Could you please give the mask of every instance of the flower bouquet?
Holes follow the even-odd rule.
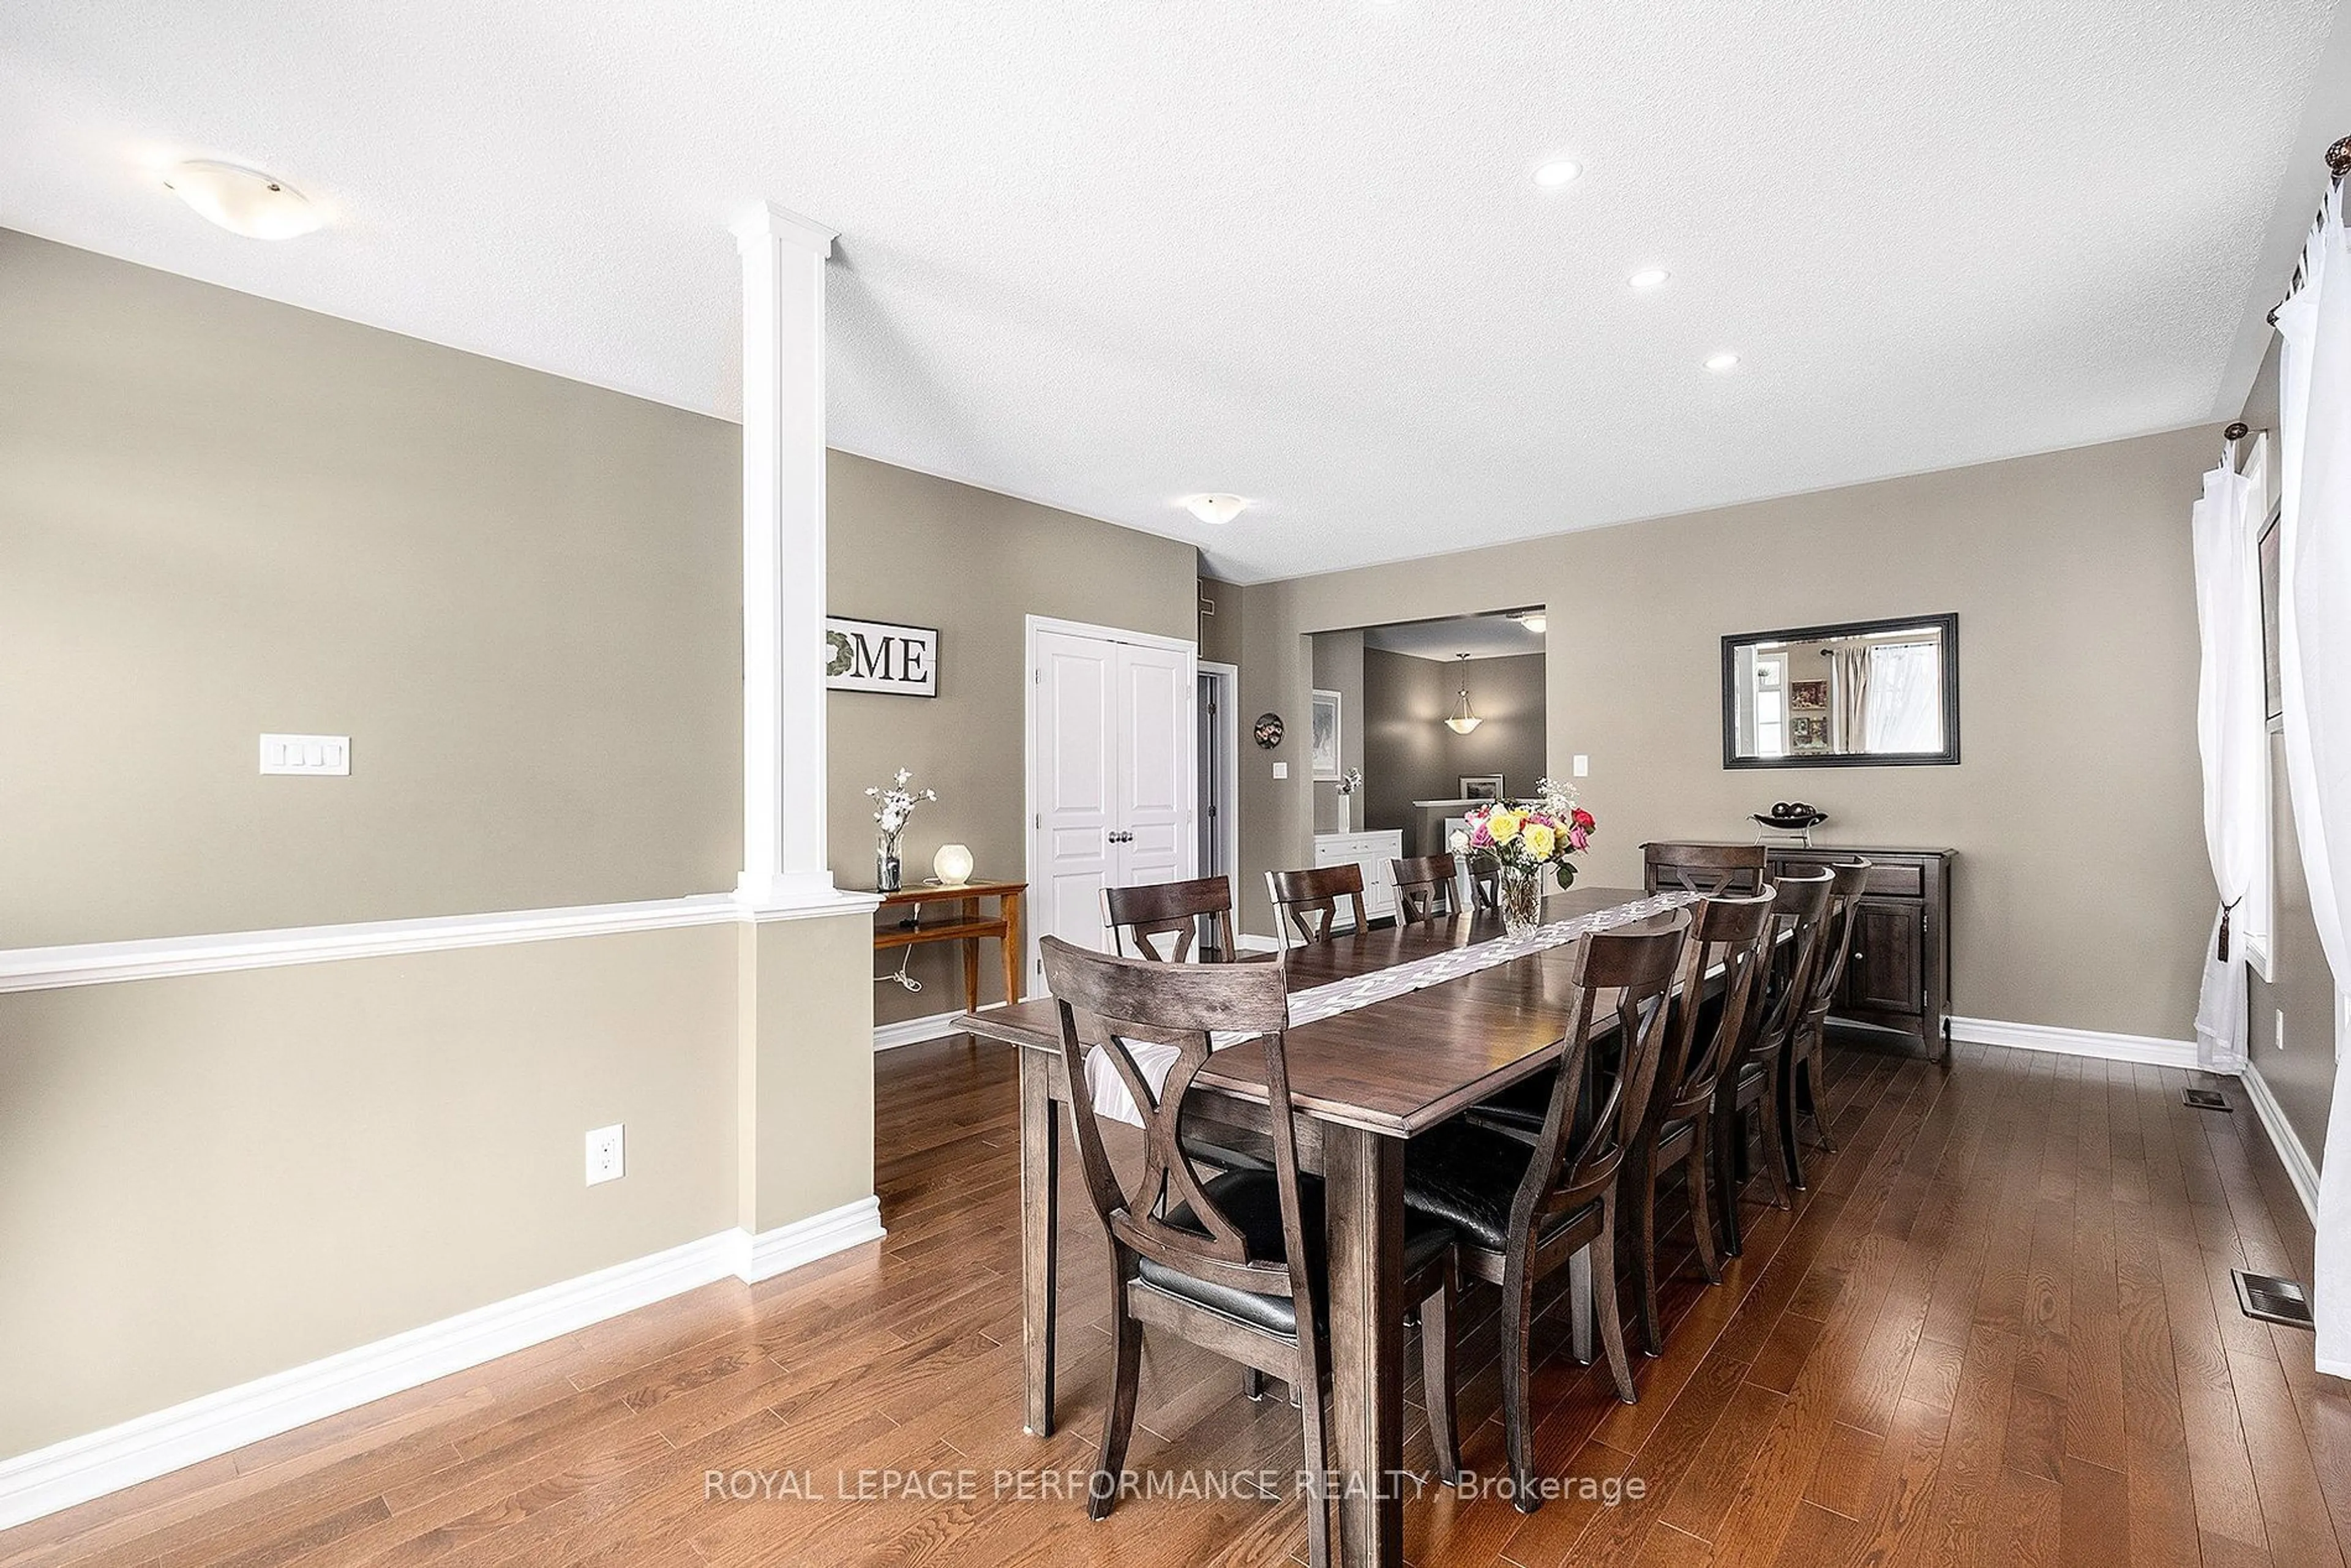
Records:
[[[1547,778],[1539,781],[1533,800],[1497,801],[1473,810],[1467,816],[1469,854],[1492,861],[1499,868],[1499,905],[1509,935],[1520,935],[1541,924],[1541,883],[1547,873],[1562,889],[1572,885],[1576,870],[1570,857],[1585,850],[1597,821],[1576,803],[1573,788]]]
[[[873,816],[878,831],[876,868],[878,890],[886,894],[900,891],[903,881],[900,839],[910,815],[920,802],[938,800],[935,789],[910,789],[912,771],[901,768],[889,787],[868,787],[863,793],[878,801]]]

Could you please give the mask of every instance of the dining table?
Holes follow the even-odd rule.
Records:
[[[1499,1092],[1552,1069],[1576,1006],[1570,942],[1562,943],[1290,1028],[1283,1036],[1300,1167],[1324,1181],[1332,1409],[1329,1426],[1341,1561],[1351,1568],[1389,1568],[1403,1562],[1403,1502],[1420,1487],[1402,1468],[1404,1171],[1408,1140]],[[1019,1048],[1025,1427],[1040,1437],[1051,1435],[1061,1124],[1072,1093],[1055,1001],[1041,998],[961,1015],[957,1029]],[[1280,957],[1295,1008],[1300,993],[1503,938],[1499,916],[1479,911],[1365,930],[1286,950]],[[1265,1134],[1268,1095],[1263,1044],[1245,1041],[1215,1052],[1186,1099],[1186,1125],[1206,1136]],[[1638,889],[1577,887],[1550,894],[1542,915],[1554,928],[1670,919],[1694,894],[1647,895]],[[1572,1328],[1578,1357],[1590,1357],[1590,1264],[1581,1256],[1571,1280]],[[1614,1028],[1604,996],[1594,1038]]]

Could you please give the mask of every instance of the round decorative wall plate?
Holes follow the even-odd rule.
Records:
[[[1254,739],[1260,747],[1269,749],[1279,747],[1285,734],[1283,719],[1277,714],[1270,712],[1259,715],[1251,730]]]

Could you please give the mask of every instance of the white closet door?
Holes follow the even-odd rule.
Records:
[[[1142,885],[1190,877],[1196,856],[1192,798],[1196,789],[1194,706],[1196,700],[1193,656],[1188,651],[1117,644],[1117,664],[1121,699],[1117,737],[1118,765],[1116,885]]]
[[[1029,904],[1034,932],[1098,949],[1107,949],[1107,934],[1101,918],[1101,889],[1114,881],[1120,845],[1116,841],[1120,761],[1118,737],[1121,688],[1118,643],[1041,629],[1037,634],[1031,769],[1032,819]]]
[[[1029,927],[1037,940],[1047,935],[1102,951],[1112,946],[1100,910],[1102,889],[1194,876],[1196,861],[1196,656],[1189,647],[1167,648],[1037,625],[1031,632],[1034,662],[1030,748]],[[1041,973],[1031,947],[1030,986],[1041,989]]]

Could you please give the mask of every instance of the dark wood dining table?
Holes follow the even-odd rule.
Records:
[[[1403,1562],[1403,1497],[1419,1489],[1402,1471],[1404,1163],[1406,1140],[1502,1090],[1547,1071],[1556,1061],[1572,1016],[1571,946],[1563,945],[1289,1030],[1285,1045],[1301,1167],[1324,1178],[1329,1269],[1332,1468],[1338,1488],[1340,1561],[1350,1568],[1389,1568]],[[1041,998],[959,1017],[958,1029],[1019,1047],[1026,1427],[1040,1437],[1051,1434],[1061,1109],[1071,1097],[1054,1002]],[[1479,914],[1372,930],[1289,951],[1285,970],[1292,991],[1358,976],[1502,935],[1498,916]],[[1263,1047],[1244,1042],[1218,1051],[1197,1081],[1186,1121],[1263,1132],[1267,1093]],[[1544,918],[1563,920],[1644,899],[1640,889],[1576,888],[1550,895]],[[1588,1354],[1588,1274],[1573,1281],[1579,1354]]]

